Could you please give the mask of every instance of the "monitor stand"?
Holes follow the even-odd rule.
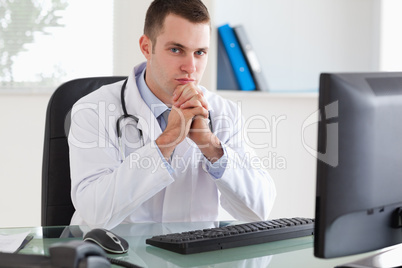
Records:
[[[353,262],[341,265],[342,266],[336,266],[336,268],[389,268],[402,267],[402,244],[401,244],[387,248],[375,255]]]

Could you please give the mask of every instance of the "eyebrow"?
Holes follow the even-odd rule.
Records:
[[[166,47],[171,46],[175,46],[183,49],[187,49],[187,47],[179,43],[177,43],[173,41],[169,42],[165,44]],[[202,50],[207,51],[208,51],[208,47],[204,47],[196,49],[196,51]]]

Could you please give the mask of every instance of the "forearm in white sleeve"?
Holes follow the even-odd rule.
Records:
[[[154,166],[152,171],[147,168],[143,168],[137,163],[133,163],[133,158],[129,156],[123,161],[121,161],[118,147],[113,140],[111,133],[107,133],[106,129],[97,118],[97,114],[89,112],[75,116],[71,123],[69,139],[71,179],[71,196],[76,211],[86,224],[95,227],[112,228],[119,224],[139,206],[171,183],[173,179],[163,164]],[[162,163],[157,149],[149,142],[134,152],[137,155],[148,158],[155,163]]]

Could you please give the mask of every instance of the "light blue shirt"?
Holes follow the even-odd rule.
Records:
[[[147,85],[145,81],[145,72],[146,68],[145,67],[141,74],[136,77],[136,81],[139,92],[142,98],[156,118],[161,128],[163,132],[166,127],[167,123],[164,119],[162,115],[169,108],[159,99],[154,95]],[[221,178],[225,170],[227,162],[227,156],[225,148],[223,146],[224,155],[217,161],[212,164],[210,161],[206,160],[206,167],[208,172],[216,179]],[[158,147],[156,146],[159,153],[164,162],[164,163],[170,174],[171,174],[175,171],[170,164],[166,160],[163,156]]]

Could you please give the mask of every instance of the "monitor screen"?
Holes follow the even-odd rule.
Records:
[[[316,219],[314,248],[315,256],[323,258],[338,257],[366,252],[402,243],[401,213],[402,203],[402,73],[334,73],[320,75],[319,103],[320,115],[318,129],[316,204]]]

